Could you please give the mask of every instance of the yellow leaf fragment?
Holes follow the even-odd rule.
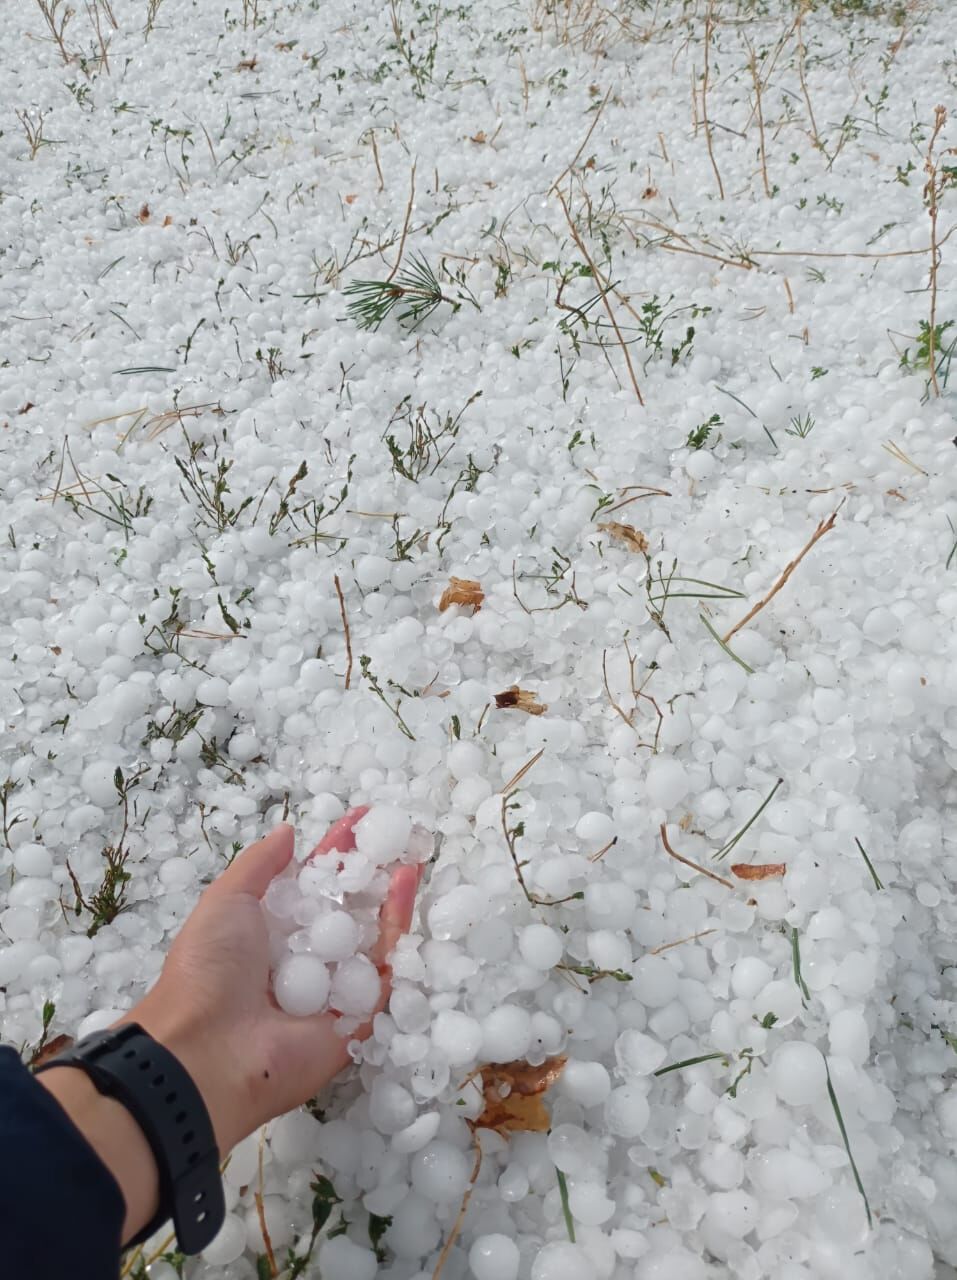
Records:
[[[599,529],[605,532],[614,540],[621,543],[630,550],[639,553],[643,553],[647,550],[648,542],[644,534],[627,524],[610,521],[598,525]]]
[[[504,1064],[490,1064],[479,1069],[485,1106],[481,1116],[474,1123],[475,1128],[490,1128],[503,1135],[510,1132],[545,1132],[551,1127],[551,1117],[544,1104],[543,1094],[559,1078],[567,1061],[566,1057],[554,1057],[537,1066],[532,1066],[523,1060]]]
[[[439,602],[439,611],[443,612],[452,605],[471,606],[474,612],[478,612],[484,599],[484,591],[478,581],[462,579],[452,576]]]
[[[547,711],[547,705],[537,701],[537,695],[534,691],[521,689],[516,684],[501,692],[494,695],[496,707],[500,709],[514,708],[525,712],[531,715],[540,715]]]
[[[740,879],[748,881],[759,881],[774,878],[779,878],[785,875],[787,868],[786,862],[777,864],[733,864],[730,869],[733,875]]]

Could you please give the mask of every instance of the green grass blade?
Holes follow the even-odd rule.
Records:
[[[825,1063],[827,1079],[827,1089],[835,1116],[852,1171],[857,1188],[863,1200],[866,1212],[869,1227],[873,1228],[873,1217],[866,1192],[850,1146],[846,1129],[831,1078],[828,1064],[825,1057]]]
[[[792,927],[791,936],[793,969],[795,982],[802,994],[805,1006],[810,999],[810,993],[802,976],[799,933],[796,927]]]
[[[875,869],[864,848],[859,839],[855,837],[855,842],[864,860],[871,875],[877,890],[883,890],[884,886],[877,874]]]
[[[754,669],[749,666],[745,661],[735,654],[718,634],[705,615],[702,612],[699,616],[704,625],[723,651],[735,662],[743,668],[749,675],[754,673]]]
[[[721,860],[729,854],[769,804],[778,789],[783,783],[783,778],[779,778],[769,794],[749,820],[734,837],[713,855],[714,860]]]
[[[679,1061],[660,1068],[653,1073],[656,1078],[672,1072],[713,1060],[727,1061],[727,1055],[720,1052],[715,1052]]]
[[[569,1205],[567,1182],[564,1173],[556,1167],[556,1174],[559,1188],[562,1211],[568,1236],[571,1243],[576,1243],[576,1239],[573,1219]]]

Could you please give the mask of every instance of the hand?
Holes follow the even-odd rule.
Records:
[[[238,1141],[266,1121],[309,1099],[348,1063],[347,1041],[370,1035],[371,1021],[347,1038],[337,1034],[335,1011],[299,1019],[280,1010],[271,993],[268,936],[260,901],[272,879],[286,868],[293,855],[293,828],[283,823],[264,839],[250,846],[207,888],[173,944],[157,984],[117,1025],[135,1021],[179,1058],[199,1088],[211,1117],[220,1155],[225,1155]],[[53,1094],[117,1179],[127,1205],[122,1239],[127,1240],[154,1216],[159,1197],[158,1174],[152,1153],[136,1122],[121,1104],[98,1093],[86,1075],[68,1066],[45,1071],[37,1080]],[[380,917],[380,933],[370,956],[383,978],[378,1012],[388,1000],[391,976],[387,961],[399,938],[410,927],[421,868],[403,865],[395,869]],[[355,809],[334,824],[311,857],[354,847],[353,827],[367,810]]]
[[[268,934],[260,902],[271,880],[287,866],[293,854],[294,830],[285,823],[237,857],[228,869],[207,888],[170,950],[158,983],[122,1021],[136,1021],[181,1059],[206,1100],[222,1155],[256,1127],[312,1097],[348,1063],[347,1041],[369,1036],[372,1021],[347,1038],[336,1033],[336,1012],[296,1018],[280,1010],[270,991]],[[402,933],[410,926],[421,871],[415,866],[399,866],[393,873],[388,895],[381,911],[379,937],[370,956],[382,975],[381,1010],[388,998],[391,976],[386,962]],[[356,808],[334,825],[311,856],[354,848],[353,828],[367,810]]]

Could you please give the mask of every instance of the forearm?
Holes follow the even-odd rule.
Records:
[[[36,1077],[38,1081],[48,1090],[110,1171],[121,1190],[126,1206],[123,1233],[124,1242],[133,1237],[156,1213],[159,1202],[159,1184],[157,1167],[150,1147],[138,1124],[122,1104],[99,1093],[84,1072],[72,1067],[52,1067]]]

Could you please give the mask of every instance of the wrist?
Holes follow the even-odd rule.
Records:
[[[138,1023],[155,1040],[175,1056],[191,1077],[203,1100],[211,1121],[220,1158],[224,1158],[245,1133],[238,1120],[242,1112],[241,1091],[234,1082],[232,1052],[227,1046],[212,1043],[213,1035],[208,1024],[176,1009],[174,1003],[165,1001],[158,987],[114,1025],[119,1026],[132,1022]]]

